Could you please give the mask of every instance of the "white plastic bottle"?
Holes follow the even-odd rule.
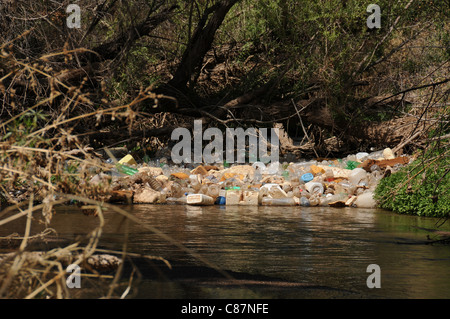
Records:
[[[307,190],[310,194],[323,194],[324,190],[322,183],[316,182],[311,181],[311,182],[306,183],[305,186]]]
[[[211,197],[207,195],[203,194],[189,194],[187,197],[186,202],[187,204],[194,205],[203,205],[201,206],[210,205],[214,205],[214,199]]]

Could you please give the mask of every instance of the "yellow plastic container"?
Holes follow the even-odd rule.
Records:
[[[133,164],[137,165],[137,163],[133,157],[133,156],[129,154],[127,155],[121,159],[118,163],[120,164],[124,164],[133,165]]]

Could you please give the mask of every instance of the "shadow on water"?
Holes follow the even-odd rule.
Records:
[[[142,258],[129,258],[125,264],[125,274],[137,269],[142,277],[134,297],[143,298],[450,298],[450,245],[429,244],[427,229],[435,228],[436,219],[399,215],[380,210],[347,208],[295,207],[269,207],[219,206],[199,207],[179,205],[135,205],[121,207],[139,219],[141,223],[131,223],[128,234],[127,251],[144,255],[160,256],[170,263],[171,269],[161,261]],[[76,207],[65,207],[58,210],[52,221],[52,227],[57,231],[58,237],[45,243],[37,243],[35,249],[47,249],[69,243],[98,223],[97,217],[83,215]],[[103,233],[100,244],[104,249],[121,250],[123,246],[125,225],[121,216],[113,212],[106,212]],[[367,279],[371,273],[367,273],[367,267],[372,264],[379,265],[381,270],[381,288],[368,288]],[[150,225],[158,229],[186,248],[182,249],[148,230]],[[24,231],[19,221],[9,225],[8,233]],[[205,264],[190,252],[197,254],[210,263]],[[226,272],[226,276],[211,266],[212,264]],[[440,229],[448,231],[450,225],[444,224]],[[0,230],[2,237],[6,230]]]

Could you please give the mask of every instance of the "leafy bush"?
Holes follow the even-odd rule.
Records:
[[[448,217],[450,214],[450,196],[448,191],[450,187],[450,161],[448,148],[443,150],[425,152],[420,158],[414,161],[411,165],[404,167],[399,171],[381,180],[375,191],[375,198],[378,202],[380,207],[400,213],[431,217]]]

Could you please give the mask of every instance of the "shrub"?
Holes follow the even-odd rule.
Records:
[[[435,217],[448,217],[450,214],[450,196],[448,190],[450,187],[450,161],[448,148],[443,150],[436,150],[424,152],[421,156],[410,165],[403,168],[397,172],[381,180],[375,191],[375,198],[378,202],[380,207],[386,209],[405,214],[415,214],[420,216]]]

